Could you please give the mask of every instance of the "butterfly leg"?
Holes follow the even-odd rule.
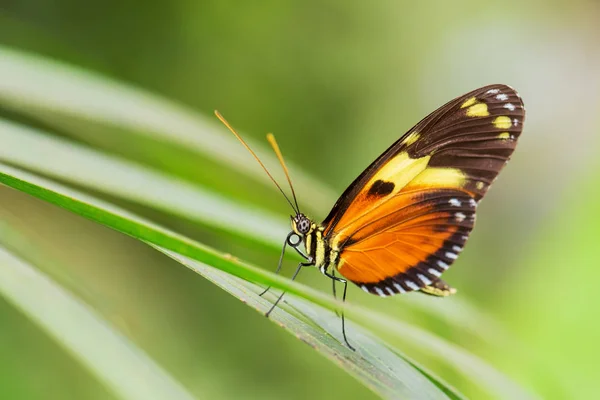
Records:
[[[309,257],[302,253],[298,248],[301,242],[301,239],[297,241],[292,241],[292,237],[299,236],[292,232],[288,234],[285,240],[275,274],[279,274],[282,267],[283,258],[285,253],[286,247],[288,244],[292,247],[302,256],[309,261]],[[264,291],[259,294],[259,296],[263,296],[265,294],[270,290],[271,286],[268,286]]]
[[[265,316],[268,318],[270,314],[275,308],[277,305],[282,299],[286,292],[284,290],[271,307],[266,313]],[[312,265],[312,263],[310,263],[300,262],[298,265],[296,270],[291,279],[293,282],[297,276],[302,268],[303,267]]]
[[[335,278],[331,279],[332,283],[332,291],[334,299],[337,300],[336,287],[336,281],[335,270],[332,270],[332,276]],[[336,309],[335,312],[336,316],[340,317],[340,315],[338,311]]]
[[[334,299],[337,300],[336,289],[336,280],[335,271],[332,271],[332,291]]]
[[[341,282],[344,286],[342,298],[342,302],[345,303],[347,290],[347,281],[344,279],[335,276],[335,273],[329,274],[326,270],[322,270],[323,274],[332,279],[334,287],[335,288],[335,282]],[[341,311],[342,327],[342,331],[344,340],[347,346],[353,351],[355,351],[354,347],[350,345],[347,339],[345,328],[345,318],[343,310]],[[335,295],[335,289],[334,290],[334,297]]]

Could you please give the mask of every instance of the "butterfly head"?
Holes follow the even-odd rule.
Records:
[[[312,225],[312,221],[302,213],[298,213],[294,216],[291,216],[291,226],[293,232],[300,236],[304,236],[311,232]]]

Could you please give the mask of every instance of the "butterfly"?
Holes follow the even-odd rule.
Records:
[[[388,148],[349,185],[322,223],[315,222],[300,211],[286,165],[274,137],[269,134],[268,138],[283,168],[292,192],[293,204],[255,154],[218,112],[216,114],[254,156],[275,183],[295,212],[291,217],[291,230],[286,239],[277,269],[279,274],[286,245],[294,248],[305,260],[298,265],[293,280],[304,266],[314,266],[332,281],[335,295],[335,282],[343,284],[343,301],[345,301],[348,280],[366,292],[383,297],[415,291],[436,296],[448,296],[456,291],[440,277],[460,255],[474,226],[477,206],[512,154],[523,128],[525,110],[519,94],[508,85],[496,84],[477,89],[452,100],[428,115]],[[347,347],[354,350],[346,336],[344,317],[342,312],[342,334]],[[282,298],[283,292],[268,312],[267,317]]]

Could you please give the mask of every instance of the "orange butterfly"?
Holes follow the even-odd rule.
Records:
[[[352,182],[335,204],[328,217],[319,225],[300,212],[283,157],[272,135],[267,136],[284,169],[293,194],[294,204],[286,197],[296,214],[291,219],[292,230],[286,239],[285,245],[292,247],[307,260],[299,264],[292,278],[296,277],[303,266],[314,266],[333,281],[335,296],[335,281],[344,284],[343,301],[346,297],[347,279],[366,291],[383,297],[415,290],[437,296],[448,296],[456,291],[439,277],[455,261],[462,250],[474,225],[477,205],[512,154],[523,127],[525,112],[521,98],[512,87],[497,84],[478,89],[452,100],[426,117],[384,152]],[[218,116],[255,157],[280,190],[284,193],[254,153],[217,111]],[[352,349],[346,337],[343,313],[342,328],[345,343]],[[282,298],[283,293],[268,312],[267,317]],[[305,247],[305,253],[298,248],[302,242]],[[344,278],[335,276],[337,270]],[[277,270],[281,269],[281,258]]]

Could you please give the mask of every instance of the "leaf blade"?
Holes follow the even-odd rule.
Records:
[[[175,233],[144,220],[114,206],[54,183],[0,163],[0,182],[75,212],[81,215],[142,240],[164,247],[170,250],[208,264],[223,271],[247,280],[283,289],[332,310],[341,307],[340,303],[308,287],[285,279],[236,260],[230,256],[224,256],[216,251]],[[385,338],[405,340],[410,345],[415,345],[437,357],[456,365],[457,370],[491,393],[520,398],[532,398],[536,397],[513,382],[475,356],[427,332],[399,321],[392,320],[371,310],[348,304],[344,307],[350,317],[360,321],[366,325],[375,327]]]
[[[0,247],[0,294],[8,301],[18,308],[64,348],[114,393],[121,398],[129,400],[156,399],[168,398],[186,400],[191,400],[195,398],[179,383],[171,377],[142,351],[115,330],[88,307],[37,270],[2,247]]]
[[[272,248],[281,248],[281,238],[290,229],[281,223],[281,219],[271,213],[237,204],[225,197],[167,174],[48,135],[38,130],[4,120],[0,118],[0,140],[3,144],[0,148],[0,160],[33,171],[109,195],[114,196],[175,215],[248,238]]]
[[[391,399],[400,398],[429,399],[447,399],[446,394],[435,385],[418,370],[375,340],[371,336],[355,327],[355,333],[360,334],[363,339],[356,353],[350,350],[338,341],[320,333],[307,324],[303,324],[292,314],[281,308],[272,313],[270,319],[295,335],[310,346],[335,363],[341,364],[353,376],[382,397]],[[263,314],[272,305],[257,294],[263,290],[259,287],[206,265],[155,245],[150,245],[154,248],[188,267],[211,281],[221,288]],[[317,310],[304,304],[301,312],[307,317],[306,310]],[[294,304],[298,305],[303,302],[298,298],[294,298]],[[380,362],[383,357],[386,363]],[[328,316],[333,320],[333,314]]]

